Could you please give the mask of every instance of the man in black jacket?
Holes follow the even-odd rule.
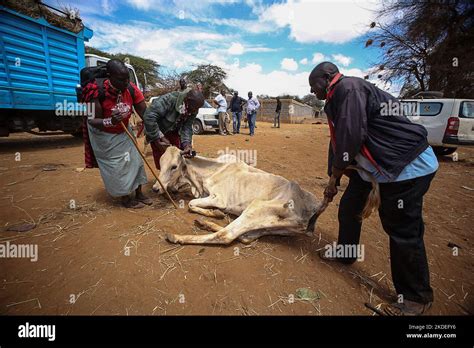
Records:
[[[423,196],[427,191],[438,167],[438,163],[432,150],[427,141],[427,133],[424,127],[410,122],[406,115],[397,113],[400,109],[390,108],[398,103],[397,99],[365,80],[354,77],[344,77],[335,65],[329,62],[323,62],[314,68],[309,77],[310,90],[321,100],[326,99],[325,110],[330,128],[331,140],[329,149],[328,172],[330,179],[324,194],[331,200],[337,193],[337,187],[342,175],[347,173],[350,178],[349,183],[341,199],[338,213],[339,227],[338,245],[358,247],[362,223],[360,217],[371,187],[368,177],[364,174],[346,170],[347,165],[356,164],[370,172],[380,185],[381,202],[379,214],[384,229],[390,238],[390,251],[392,279],[399,298],[395,303],[384,305],[383,312],[388,315],[420,315],[430,308],[433,298],[433,292],[430,286],[428,264],[423,240],[424,226],[422,215]],[[319,256],[328,260],[351,264],[357,259],[354,255],[345,255],[340,259],[326,253]]]
[[[275,109],[274,123],[274,127],[280,128],[280,124],[281,106],[281,102],[279,97],[276,98],[277,103],[276,110]],[[277,125],[278,122],[278,127]]]
[[[233,117],[233,132],[234,134],[238,134],[240,133],[240,129],[242,112],[242,107],[246,102],[246,100],[238,96],[238,91],[234,91],[234,94],[230,102],[230,104],[227,110],[231,110]]]

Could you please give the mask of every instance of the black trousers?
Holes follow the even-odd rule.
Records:
[[[390,236],[390,254],[392,278],[397,294],[402,294],[404,299],[422,303],[433,302],[433,292],[430,286],[429,270],[423,238],[424,232],[424,224],[422,216],[423,197],[436,173],[428,175],[409,180],[397,182],[380,184],[381,202],[379,214],[384,230]],[[364,181],[355,171],[350,178],[348,186],[341,198],[338,215],[339,225],[339,233],[338,244],[346,244],[355,245],[359,244],[362,223],[359,217],[362,211],[371,188],[370,183]],[[345,259],[345,263],[352,263],[356,259]]]

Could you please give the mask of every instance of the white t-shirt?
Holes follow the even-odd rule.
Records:
[[[220,94],[218,94],[214,100],[219,106],[218,105],[217,111],[220,112],[226,112],[227,108],[227,102],[225,98],[225,97]]]

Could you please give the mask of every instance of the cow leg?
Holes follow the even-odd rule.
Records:
[[[218,218],[222,219],[226,216],[223,212],[217,209],[207,209],[210,207],[216,207],[218,201],[213,197],[209,196],[209,197],[194,199],[189,202],[188,206],[190,211],[204,216]]]
[[[185,235],[167,234],[166,237],[167,240],[173,243],[188,244],[222,244],[226,245],[230,243],[235,239],[249,230],[244,228],[244,226],[249,224],[245,222],[245,217],[241,216],[225,227],[214,233],[202,235]]]
[[[221,226],[213,222],[201,220],[194,220],[195,225],[200,228],[206,230],[213,232],[217,232],[223,228],[223,226]]]
[[[284,205],[287,202],[279,201],[260,201],[254,200],[240,216],[228,225],[215,233],[203,235],[184,235],[166,234],[167,240],[173,243],[188,244],[222,244],[226,245],[248,232],[256,230],[273,229],[277,229],[294,228],[296,224],[292,219],[284,219],[288,214],[288,207]]]
[[[249,232],[248,232],[238,238],[239,241],[245,244],[248,244],[258,239],[263,236],[273,235],[280,236],[293,236],[300,235],[303,233],[300,231],[288,229],[275,229],[277,230],[268,229],[266,230],[253,231]]]

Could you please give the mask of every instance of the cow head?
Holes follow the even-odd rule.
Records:
[[[160,165],[161,169],[159,177],[160,181],[167,190],[172,192],[177,191],[177,189],[185,183],[185,172],[186,166],[185,159],[181,156],[180,151],[177,147],[169,146],[161,157],[160,160]],[[153,186],[153,191],[160,193],[164,193],[159,183],[157,181]]]

